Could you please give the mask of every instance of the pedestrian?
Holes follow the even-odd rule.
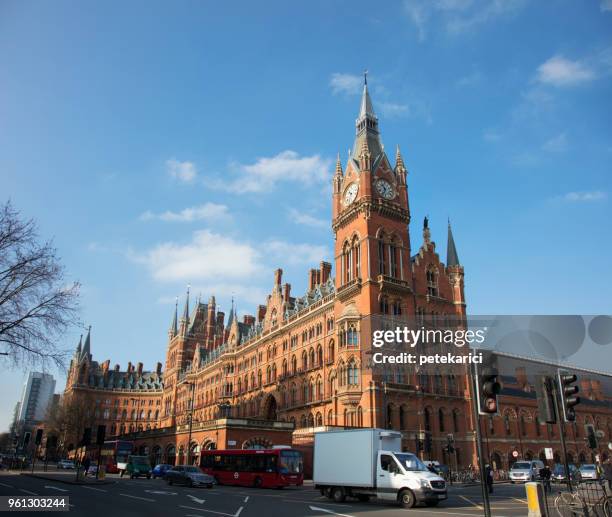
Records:
[[[544,488],[545,492],[550,493],[552,492],[551,481],[552,474],[551,470],[545,462],[543,469],[540,469],[540,476],[543,481]]]
[[[486,484],[488,488],[488,493],[491,494],[493,493],[493,471],[490,465],[487,463],[485,466],[485,478]]]
[[[607,493],[608,496],[612,496],[612,458],[607,458],[603,465],[603,479],[605,480],[604,489]]]
[[[87,457],[82,462],[84,470],[84,477],[88,476],[87,475],[88,470],[90,466],[90,459],[91,458]]]

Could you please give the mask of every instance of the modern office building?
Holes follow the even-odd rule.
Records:
[[[27,380],[24,384],[18,412],[17,422],[21,424],[30,425],[35,423],[44,421],[49,405],[53,399],[56,381],[51,374],[36,372],[30,372]]]

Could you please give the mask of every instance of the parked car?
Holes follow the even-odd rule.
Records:
[[[510,483],[536,481],[534,480],[540,479],[540,469],[544,468],[543,462],[539,460],[519,460],[513,464],[509,472]]]
[[[173,466],[169,464],[159,464],[154,467],[152,471],[152,475],[153,479],[160,478],[164,478],[165,474],[168,470],[172,469]]]
[[[579,467],[577,475],[577,479],[580,481],[595,481],[599,479],[599,475],[596,466],[593,464],[584,464]]]
[[[75,465],[74,461],[70,460],[59,460],[57,463],[57,469],[67,469],[71,470],[75,468]]]
[[[566,472],[564,464],[555,464],[552,471],[551,480],[554,482],[562,482],[566,480]],[[569,464],[570,478],[571,480],[575,480],[577,477],[578,468],[573,464]]]
[[[123,477],[127,473],[131,479],[137,478],[144,475],[147,479],[151,479],[152,471],[149,461],[149,457],[145,456],[130,455],[128,458],[125,470],[121,470],[120,476]]]
[[[179,465],[167,470],[164,477],[168,484],[171,485],[175,483],[190,486],[205,486],[211,489],[216,482],[213,476],[203,473],[197,466],[183,465]]]

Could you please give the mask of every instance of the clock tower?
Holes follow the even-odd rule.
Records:
[[[372,314],[386,314],[398,316],[415,313],[412,273],[410,263],[410,243],[408,227],[410,216],[406,178],[407,172],[398,146],[395,157],[395,165],[391,165],[381,140],[378,123],[365,78],[354,142],[344,171],[339,156],[333,178],[333,219],[332,226],[335,236],[336,286],[339,300],[343,305],[339,318],[352,305],[362,317]]]

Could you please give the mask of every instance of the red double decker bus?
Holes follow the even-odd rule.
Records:
[[[132,454],[133,446],[133,442],[121,440],[112,440],[108,441],[105,441],[101,448],[101,457],[100,465],[105,467],[106,472],[113,473],[118,473],[127,468],[127,462],[128,456]]]
[[[268,488],[280,488],[292,485],[298,486],[303,484],[303,462],[302,455],[299,451],[287,448],[269,449],[215,450],[201,451],[201,468],[207,473],[215,477],[219,484]]]

